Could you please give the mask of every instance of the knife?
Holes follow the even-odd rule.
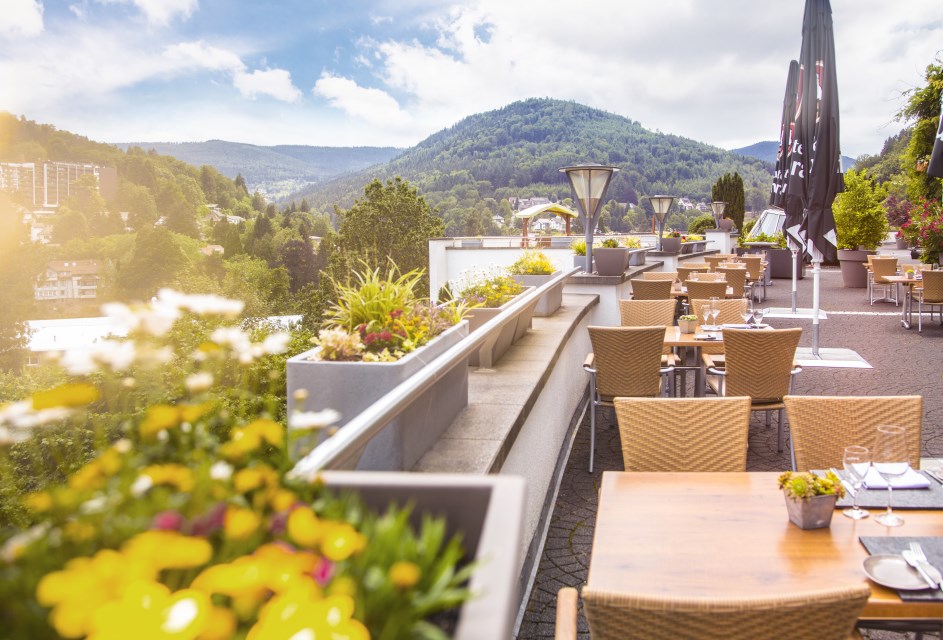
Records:
[[[943,588],[943,574],[927,560],[921,560],[920,558],[926,558],[926,555],[919,542],[913,542],[912,545],[913,546],[915,559],[919,565],[931,580],[935,580],[942,590]]]
[[[937,588],[940,583],[934,581],[927,572],[922,565],[928,563],[922,563],[917,560],[916,559],[913,552],[908,549],[901,552],[902,556],[909,565],[916,569],[927,584],[932,588]]]
[[[841,476],[835,468],[828,469],[837,476],[848,494],[854,499],[856,492],[851,484],[841,477]]]

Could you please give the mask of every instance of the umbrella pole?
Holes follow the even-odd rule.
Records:
[[[819,360],[819,318],[820,296],[820,279],[822,256],[816,250],[812,258],[813,287],[812,324],[812,357]]]
[[[792,305],[791,312],[794,316],[797,312],[797,256],[798,252],[795,248],[791,250],[792,256],[792,282],[791,301]]]

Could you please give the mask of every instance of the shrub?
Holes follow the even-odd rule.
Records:
[[[522,256],[510,266],[508,270],[511,275],[549,275],[555,272],[556,268],[546,255],[542,252],[534,250],[529,250],[524,252]]]
[[[623,239],[623,246],[634,249],[638,249],[642,248],[642,244],[640,238],[636,236],[628,236]]]
[[[688,225],[688,232],[691,234],[702,234],[704,231],[716,228],[714,217],[709,214],[705,214],[693,219]]]
[[[608,238],[604,240],[598,245],[602,248],[619,248],[620,246],[619,241],[614,238]]]
[[[837,195],[832,208],[834,216],[839,249],[855,249],[862,247],[867,250],[875,250],[886,237],[888,226],[887,218],[881,204],[887,193],[882,186],[875,184],[862,173],[850,169],[845,175],[845,191]]]
[[[586,243],[584,238],[580,240],[576,240],[571,244],[571,248],[575,255],[582,256],[586,256]]]

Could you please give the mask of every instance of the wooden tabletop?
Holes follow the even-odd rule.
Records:
[[[671,296],[675,298],[682,297],[688,297],[687,288],[686,286],[681,285],[676,282],[673,286],[671,290]],[[733,288],[729,286],[726,289],[726,297],[728,298],[733,297]]]
[[[723,344],[723,331],[716,331],[708,332],[712,335],[716,335],[717,339],[710,340],[698,339],[694,336],[709,333],[703,331],[700,325],[697,325],[694,333],[681,333],[679,326],[670,326],[666,327],[664,342],[665,346],[674,347],[699,347],[711,344]]]
[[[868,554],[858,540],[859,536],[943,536],[943,511],[903,511],[904,526],[890,529],[875,522],[873,516],[861,521],[850,520],[836,510],[830,528],[804,531],[789,523],[782,493],[775,484],[779,473],[738,472],[734,473],[644,473],[604,472],[602,481],[587,585],[595,589],[690,597],[732,597],[767,596],[828,586],[853,585],[866,580],[861,564]],[[943,618],[943,602],[902,602],[895,592],[868,581],[872,591],[863,618]]]
[[[918,279],[914,277],[909,278],[904,275],[891,275],[889,276],[883,276],[883,279],[889,282],[894,283],[905,284],[913,286],[914,285],[920,284],[923,282],[922,278]]]

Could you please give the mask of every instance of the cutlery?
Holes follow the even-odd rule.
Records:
[[[908,549],[902,551],[901,554],[907,563],[907,564],[916,569],[925,582],[932,588],[937,588],[938,584],[930,577],[918,561],[915,556],[913,551]]]
[[[852,485],[841,476],[835,468],[828,469],[837,476],[848,494],[854,499],[856,492]]]
[[[939,483],[943,485],[943,478],[941,478],[940,472],[936,470],[930,470],[926,469],[921,471],[925,472],[924,473]]]
[[[942,591],[943,589],[943,575],[937,568],[930,564],[923,549],[919,542],[914,541],[910,543],[910,547],[915,559],[920,565],[931,579],[935,579],[940,585]]]

